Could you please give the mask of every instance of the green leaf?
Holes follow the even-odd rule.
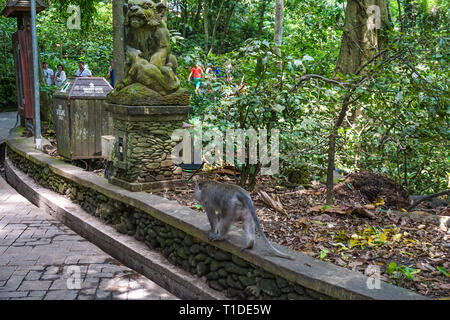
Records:
[[[450,277],[450,273],[444,268],[439,266],[437,266],[437,270],[444,274],[446,277]]]
[[[388,275],[392,275],[392,273],[398,270],[398,267],[396,263],[394,262],[390,262],[392,263],[389,263],[387,270]]]
[[[329,252],[329,250],[327,249],[323,249],[320,253],[320,258],[321,260],[325,259],[325,258]]]

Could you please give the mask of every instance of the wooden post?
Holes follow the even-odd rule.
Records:
[[[123,79],[124,75],[125,48],[125,39],[124,12],[124,8],[125,0],[114,0],[113,3],[113,27],[114,35],[113,40],[114,78],[114,83],[115,85]]]

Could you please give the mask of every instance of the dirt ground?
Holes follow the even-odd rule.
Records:
[[[271,178],[259,179],[256,189],[251,194],[262,227],[268,238],[272,241],[322,260],[363,273],[373,269],[369,265],[377,266],[380,271],[382,280],[417,292],[430,297],[445,299],[450,296],[449,272],[450,268],[450,232],[446,226],[433,224],[417,219],[411,219],[404,209],[409,206],[408,193],[393,181],[383,176],[367,172],[349,174],[343,181],[335,186],[335,206],[325,206],[325,186],[313,181],[308,188],[299,187],[289,188]],[[178,202],[195,210],[203,212],[193,194],[194,182],[188,186],[172,191],[156,193],[161,196]],[[202,179],[231,183],[235,183],[235,178],[223,173],[212,172],[207,174],[203,174]],[[450,215],[447,207],[441,207],[430,210],[419,204],[420,213],[425,216],[432,215]]]

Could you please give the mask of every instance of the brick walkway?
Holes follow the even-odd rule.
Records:
[[[145,277],[126,267],[86,240],[29,202],[12,188],[0,176],[0,300],[11,299],[71,299],[143,299],[147,300],[172,299],[177,298]]]

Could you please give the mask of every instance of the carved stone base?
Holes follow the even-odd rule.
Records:
[[[189,92],[184,88],[180,88],[175,92],[167,95],[163,95],[139,83],[134,83],[118,91],[114,90],[107,97],[108,101],[112,103],[133,106],[173,106],[178,105],[182,106],[189,105]]]
[[[181,179],[175,180],[170,180],[153,182],[137,183],[131,183],[112,176],[109,180],[110,183],[116,185],[133,192],[145,191],[149,192],[153,192],[168,191],[175,190],[176,187],[181,187],[185,185],[186,181]]]
[[[131,191],[154,190],[163,190],[173,185],[172,180],[176,184],[182,181],[182,169],[174,164],[171,157],[173,148],[181,142],[172,140],[171,136],[174,131],[182,128],[183,120],[187,119],[187,114],[193,109],[189,106],[132,106],[109,104],[107,108],[113,119],[115,143],[112,154],[113,170],[110,182]]]

